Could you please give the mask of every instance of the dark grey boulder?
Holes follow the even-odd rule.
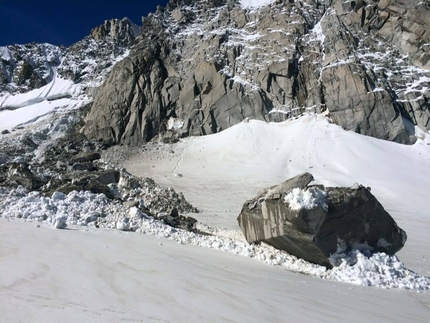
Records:
[[[239,225],[249,243],[262,241],[279,249],[284,250],[302,259],[331,268],[334,264],[330,261],[330,257],[335,254],[340,246],[346,251],[357,248],[361,250],[365,248],[368,252],[384,252],[392,256],[403,247],[407,237],[406,233],[401,229],[367,188],[357,185],[351,188],[341,187],[325,187],[321,185],[308,185],[312,179],[312,174],[305,173],[276,186],[264,190],[255,198],[245,203],[238,218]]]
[[[30,190],[34,190],[39,188],[45,183],[41,179],[34,174],[29,168],[29,165],[26,163],[15,163],[17,164],[12,164],[9,170],[9,174],[8,178],[10,183],[15,183],[21,185]]]
[[[104,194],[107,198],[112,199],[114,199],[114,195],[111,191],[109,187],[96,181],[90,181],[86,183],[67,183],[55,188],[55,191],[60,192],[64,194],[68,194],[73,191],[89,191],[95,194]]]
[[[100,171],[96,173],[99,175],[96,180],[100,183],[106,185],[116,183],[118,183],[120,179],[120,172],[117,170],[111,169],[113,170],[110,170]]]
[[[6,164],[9,160],[10,162],[10,157],[4,154],[0,153],[0,165]]]
[[[38,146],[33,140],[33,139],[28,136],[25,136],[22,140],[22,144],[23,144],[33,149],[37,149],[38,147]]]
[[[171,209],[169,213],[162,213],[158,214],[158,219],[162,221],[166,224],[175,228],[179,228],[184,230],[197,232],[196,227],[197,220],[195,218],[187,216],[180,215],[177,209],[173,208],[174,209]]]
[[[47,193],[51,194],[56,191],[67,194],[73,191],[90,191],[96,194],[103,194],[110,199],[114,199],[114,195],[107,185],[111,183],[115,183],[119,181],[119,172],[115,170],[106,170],[108,171],[92,172],[83,171],[81,172],[73,172],[65,173],[58,177],[51,179],[46,188]]]
[[[108,186],[100,183],[97,181],[91,181],[91,182],[84,186],[84,189],[93,193],[98,194],[104,194],[107,198],[112,199],[114,199],[115,196],[114,195]]]
[[[72,158],[72,162],[78,163],[82,163],[89,162],[100,159],[101,157],[100,153],[96,152],[81,152]]]
[[[70,170],[75,171],[96,171],[97,169],[97,167],[91,162],[87,162],[89,163],[79,163],[73,164],[70,168]]]

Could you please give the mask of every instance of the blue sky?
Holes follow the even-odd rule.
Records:
[[[165,6],[169,0],[32,0],[0,0],[0,46],[16,43],[21,44],[32,42],[45,42],[57,45],[61,44],[69,46],[89,34],[91,29],[101,24],[107,19],[128,17],[137,24],[141,26],[141,17],[155,11],[157,5]]]

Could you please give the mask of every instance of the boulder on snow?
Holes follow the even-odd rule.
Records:
[[[366,249],[372,252],[384,252],[392,256],[403,247],[407,237],[405,232],[401,229],[367,188],[357,185],[351,188],[343,187],[325,187],[321,185],[308,185],[314,179],[310,173],[304,173],[275,186],[266,189],[261,192],[253,199],[245,203],[239,216],[238,221],[247,241],[252,243],[261,241],[292,254],[305,260],[331,268],[330,256],[336,253],[339,247],[350,249]]]
[[[169,213],[160,213],[157,215],[158,219],[165,223],[166,224],[175,228],[180,228],[187,231],[196,231],[196,225],[197,221],[195,218],[187,216],[180,215],[177,209],[173,208],[174,209],[171,209]]]

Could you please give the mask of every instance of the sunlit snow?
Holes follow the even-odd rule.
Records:
[[[245,8],[259,8],[270,4],[276,0],[240,0],[241,5]]]
[[[317,206],[321,206],[326,209],[327,208],[326,199],[327,193],[320,189],[314,187],[307,189],[294,188],[290,193],[286,195],[284,199],[286,203],[288,203],[290,208],[294,210],[307,209],[311,209]]]
[[[63,79],[55,75],[53,80],[48,84],[40,88],[25,93],[12,95],[6,94],[0,97],[0,131],[6,129],[10,129],[14,127],[37,119],[59,109],[71,109],[78,108],[89,101],[88,97],[84,95],[80,84],[76,84],[70,80]]]

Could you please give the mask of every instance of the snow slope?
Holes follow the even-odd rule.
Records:
[[[90,101],[83,93],[81,85],[65,79],[55,76],[53,80],[48,84],[40,88],[30,91],[26,93],[11,95],[4,92],[0,98],[0,131],[14,127],[34,120],[55,110],[67,108],[72,109],[81,107],[84,104]]]
[[[430,217],[428,213],[428,196],[427,189],[430,185],[430,141],[427,135],[416,133],[420,138],[414,146],[402,145],[369,137],[346,131],[330,122],[323,116],[308,115],[296,120],[292,120],[281,123],[267,123],[259,121],[244,122],[218,134],[203,137],[189,138],[175,145],[167,147],[158,147],[158,154],[153,154],[146,151],[126,156],[119,162],[135,175],[152,177],[159,183],[183,192],[188,201],[203,211],[195,216],[201,221],[212,227],[224,227],[230,230],[238,230],[236,218],[245,200],[251,198],[262,188],[279,183],[293,176],[308,171],[314,175],[316,182],[329,186],[351,186],[357,183],[371,187],[373,193],[397,222],[408,234],[406,245],[399,254],[400,259],[410,268],[424,275],[430,276],[430,266],[424,261],[430,258],[428,231],[430,227]]]
[[[25,321],[42,322],[52,319],[99,322],[136,321],[165,321],[184,322],[195,321],[276,322],[285,320],[313,322],[427,322],[430,315],[430,293],[413,291],[393,291],[353,285],[364,284],[386,287],[414,288],[428,284],[428,278],[418,276],[402,267],[401,263],[378,254],[369,260],[358,254],[355,267],[345,264],[329,273],[321,272],[320,277],[354,284],[342,284],[288,271],[283,268],[308,268],[314,276],[318,269],[264,247],[246,248],[235,220],[243,202],[265,186],[274,184],[304,171],[311,171],[318,182],[327,185],[352,185],[356,182],[371,186],[373,192],[409,236],[406,246],[398,255],[405,264],[419,274],[430,276],[428,230],[430,221],[426,207],[426,189],[430,183],[430,141],[427,135],[416,133],[421,139],[413,146],[404,146],[347,132],[332,124],[323,116],[308,115],[296,120],[273,124],[256,121],[244,122],[216,135],[185,139],[174,145],[153,145],[137,151],[115,147],[105,154],[138,175],[151,176],[159,182],[182,190],[187,198],[204,212],[195,215],[220,237],[200,237],[175,231],[154,222],[142,220],[140,234],[72,226],[67,230],[51,230],[48,222],[25,223],[13,216],[1,219],[0,270],[0,311],[6,321]],[[65,214],[84,214],[94,205],[87,205],[85,198],[73,193],[56,206],[54,200],[23,192],[3,193],[8,214],[28,213],[27,221],[34,221],[38,213],[51,214],[56,208]],[[118,215],[126,211],[116,207]],[[269,266],[255,259],[278,266]],[[77,196],[82,203],[75,204]],[[23,306],[26,311],[16,311]]]
[[[429,293],[422,293],[379,289],[336,283],[286,271],[280,267],[271,267],[249,258],[235,256],[229,253],[214,251],[134,233],[66,230],[54,230],[43,227],[35,228],[34,223],[8,222],[2,220],[0,227],[1,244],[0,253],[0,309],[2,322],[104,322],[343,322],[428,322],[430,303]]]

